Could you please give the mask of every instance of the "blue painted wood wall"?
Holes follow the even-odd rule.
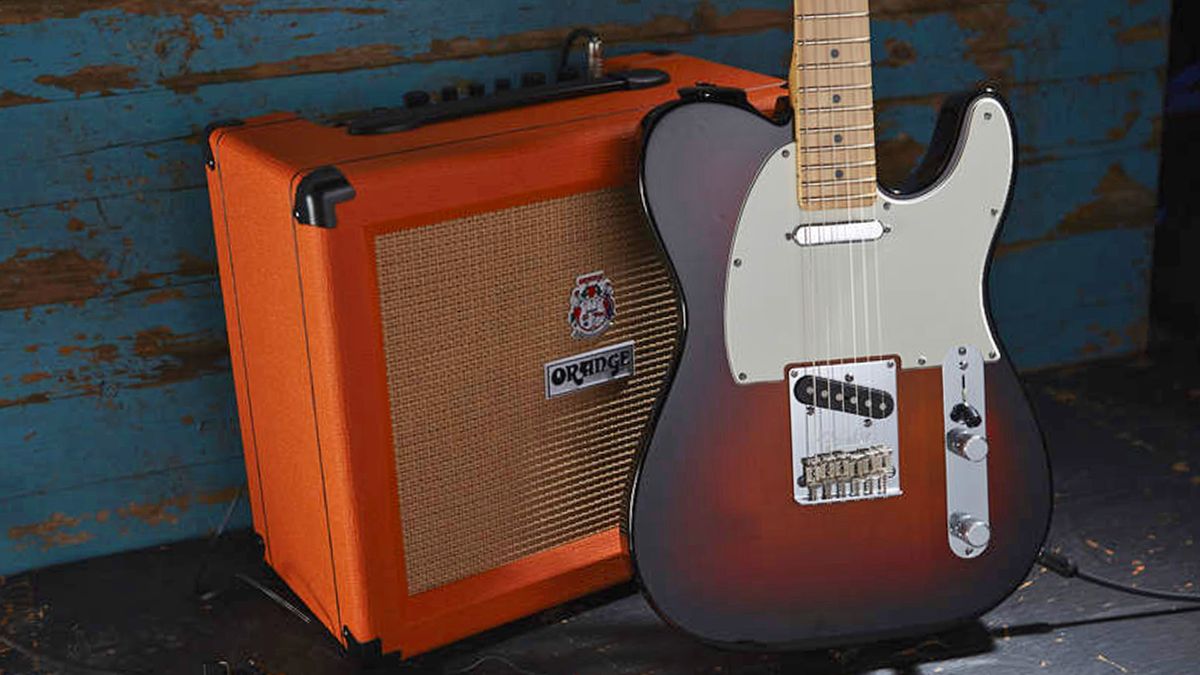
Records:
[[[551,68],[556,45],[569,27],[584,22],[600,28],[616,53],[663,47],[782,75],[789,50],[789,0],[326,0],[316,3],[299,0],[6,0],[0,4],[0,487],[0,574],[202,534],[216,527],[243,474],[198,133],[212,119],[290,109],[311,114],[397,103],[403,91]],[[1136,351],[1145,342],[1148,274],[1155,203],[1168,0],[876,0],[875,39],[882,175],[894,181],[903,176],[925,148],[941,97],[989,77],[1004,83],[1019,121],[1023,169],[1013,211],[994,269],[994,303],[1001,332],[1019,366],[1035,368]],[[248,525],[248,512],[240,507],[232,524]]]

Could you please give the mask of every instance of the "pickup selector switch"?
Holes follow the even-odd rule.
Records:
[[[952,429],[947,434],[947,450],[972,462],[979,462],[987,457],[988,449],[988,443],[986,438],[979,434],[973,433],[965,429]]]
[[[990,526],[982,520],[968,514],[960,513],[954,513],[950,519],[949,525],[951,534],[969,546],[975,549],[984,549],[990,541]]]

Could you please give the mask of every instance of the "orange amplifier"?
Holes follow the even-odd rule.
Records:
[[[776,79],[672,53],[612,58],[609,73],[662,71],[670,82],[616,83],[609,92],[557,101],[562,90],[545,84],[499,95],[552,101],[506,110],[483,97],[380,112],[325,125],[288,113],[212,126],[206,148],[211,203],[255,530],[264,540],[266,560],[347,649],[410,656],[627,579],[631,573],[617,528],[627,478],[681,330],[677,296],[642,212],[635,184],[639,123],[648,112],[698,80],[745,89],[752,104],[769,110],[782,91]]]

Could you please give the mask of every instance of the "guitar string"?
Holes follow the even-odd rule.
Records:
[[[886,233],[886,226],[880,216],[879,209],[880,198],[876,196],[871,202],[870,210],[872,222],[878,223],[881,228],[880,235],[870,245],[873,275],[876,342],[874,353],[874,358],[886,358],[884,340],[882,307],[882,299],[880,295],[880,248],[883,244]],[[868,72],[867,80],[871,87],[866,90],[871,105],[869,113],[872,125],[871,134],[872,148],[870,149],[871,173],[876,179],[871,185],[878,192],[877,163],[874,123],[875,119],[873,76],[873,65]],[[867,61],[873,63],[872,43],[867,40]],[[886,495],[888,481],[885,477],[883,488]],[[893,402],[891,414],[896,415],[896,404]],[[892,371],[898,379],[898,366]],[[870,36],[870,26],[868,17],[867,35]]]
[[[839,340],[835,350],[841,368],[831,367],[831,371],[844,371],[850,374],[857,345],[857,330],[854,306],[853,248],[850,242],[842,243],[851,229],[845,224],[850,220],[852,196],[846,174],[850,141],[846,137],[849,125],[845,116],[833,108],[829,115],[834,134],[842,135],[842,143],[833,142],[833,162],[829,163],[834,166],[833,196],[838,196],[838,190],[844,191],[844,215],[839,212],[843,210],[841,203],[835,201],[834,222],[840,221],[844,224],[831,226],[828,230],[835,243],[828,255],[835,266],[839,247],[845,248],[845,257],[848,264],[846,277],[834,291],[837,303],[836,318],[839,329]],[[831,391],[831,406],[835,406],[834,418],[836,422],[835,442],[830,449],[837,452],[840,440],[843,444],[848,437],[847,428],[851,422],[845,416],[846,392],[845,381],[843,375],[836,378],[836,396]],[[847,19],[839,17],[830,22],[828,39],[842,36]],[[845,74],[839,69],[835,77],[833,68],[828,68],[831,87],[844,85]],[[849,486],[838,481],[839,496],[850,496]],[[822,60],[834,61],[830,52],[825,52]],[[832,349],[828,355],[832,360],[836,354]],[[849,347],[850,359],[846,359],[846,351]],[[845,321],[849,309],[849,326]],[[844,333],[849,328],[849,340]],[[835,383],[832,376],[830,386]]]
[[[865,351],[863,358],[864,362],[869,362],[877,355],[871,344],[870,296],[868,290],[869,273],[868,268],[868,248],[873,251],[878,239],[869,239],[865,235],[857,245],[861,267],[861,285],[862,289]],[[860,201],[858,221],[865,223],[873,223],[878,221],[873,217],[877,189],[875,180],[869,180],[866,184],[871,194],[868,201]],[[867,64],[863,83],[872,84],[872,62],[869,39],[870,33],[870,15],[862,20],[860,30],[868,39],[864,44],[865,54],[863,58],[855,58],[856,62],[861,61]],[[863,420],[864,447],[870,447],[873,436],[866,425],[873,424],[873,410],[863,405],[859,398],[857,410],[865,409],[867,413]],[[873,179],[875,175],[873,159],[874,147],[865,153],[872,157],[872,161],[866,165],[866,176]],[[874,125],[873,104],[866,109],[866,124]],[[877,388],[878,384],[873,377],[868,377],[863,386]],[[872,494],[875,494],[874,479],[869,478],[862,481],[863,486],[870,485]],[[874,133],[873,128],[866,131],[873,147],[874,145]],[[872,89],[867,88],[867,99],[873,101]],[[871,394],[867,393],[867,403],[871,402]],[[856,390],[857,397],[861,390]],[[873,369],[865,372],[873,373]]]
[[[830,384],[831,373],[827,358],[834,340],[833,332],[834,326],[831,303],[824,301],[829,299],[836,281],[825,270],[823,249],[826,233],[821,227],[815,227],[815,243],[811,248],[813,260],[815,306],[823,309],[826,344],[823,353],[819,350],[814,355],[818,364],[816,371],[818,382],[823,382],[823,389],[820,384],[815,389],[823,398],[825,409],[818,405],[816,411],[820,433],[816,449],[820,456],[832,450],[832,440],[837,434],[837,419],[828,413],[832,395]],[[832,161],[829,144],[823,142],[821,129],[830,125],[821,106],[816,106],[809,132],[810,141],[817,147],[817,165],[827,165]],[[827,90],[831,83],[831,70],[811,69],[819,91]],[[819,40],[821,36],[821,23],[815,19],[809,19],[813,38]],[[813,205],[824,202],[812,201]],[[823,491],[822,497],[827,498]]]
[[[862,220],[874,224],[878,223],[881,228],[879,236],[866,242],[861,246],[862,252],[864,315],[867,325],[866,332],[868,345],[871,337],[871,301],[874,300],[874,326],[877,339],[867,355],[867,361],[880,358],[883,348],[879,309],[880,308],[879,287],[878,248],[884,235],[878,211],[879,192],[876,169],[874,119],[873,61],[869,9],[869,3],[867,3],[868,15],[864,20],[863,34],[866,53],[860,60],[868,64],[863,82],[866,94],[866,115],[870,128],[868,132],[871,147],[867,150],[868,176],[873,179],[869,183],[871,195],[870,201],[862,204]],[[867,408],[867,420],[873,420],[875,414],[880,414],[872,407]],[[868,289],[868,276],[873,282],[875,294],[871,294]],[[868,386],[879,387],[882,383],[872,381]]]
[[[802,222],[796,236],[803,236],[808,281],[807,288],[808,300],[805,320],[811,325],[813,338],[808,356],[809,362],[817,362],[816,346],[819,340],[819,325],[816,319],[816,310],[819,293],[817,285],[821,277],[815,268],[816,257],[809,228]],[[807,458],[820,454],[822,440],[824,436],[824,416],[820,414],[818,405],[820,396],[820,369],[809,367],[813,377],[812,406],[814,413],[810,420],[806,410],[806,428],[812,429],[812,438],[808,441],[805,454]],[[796,78],[805,92],[809,85],[808,71],[801,70],[805,62],[805,47],[809,41],[811,24],[810,20],[801,18],[803,0],[797,0],[796,7],[802,42],[797,48]],[[803,152],[797,159],[798,180],[803,180],[805,173],[801,170],[807,165],[811,165],[811,154],[821,155],[811,152],[808,125],[809,114],[807,105],[801,105],[796,112],[796,122],[800,127]],[[805,192],[798,181],[797,186],[803,198]],[[814,76],[812,84],[819,86],[820,80]],[[799,209],[805,208],[800,204]],[[801,213],[802,220],[805,216]]]
[[[841,300],[838,287],[841,280],[832,272],[836,269],[832,263],[836,250],[816,249],[822,251],[820,268],[817,272],[827,289],[823,296],[827,312],[826,322],[829,339],[823,358],[826,371],[826,417],[832,427],[824,440],[823,453],[834,453],[838,447],[838,440],[846,423],[838,415],[833,413],[834,397],[834,354],[839,352],[839,346],[845,343],[845,331],[841,321]],[[832,111],[818,105],[820,122],[817,126],[818,139],[829,131],[823,131],[839,123]],[[823,79],[824,91],[834,91],[834,68],[816,68],[818,78]],[[821,162],[821,166],[835,165],[838,160],[838,144],[821,143],[827,147]],[[834,245],[833,228],[816,227],[824,239],[822,245]],[[815,23],[817,38],[829,30],[828,24]],[[834,481],[834,497],[838,496],[839,484]],[[831,23],[835,26],[842,19],[834,18]],[[832,202],[835,212],[839,203]],[[817,192],[823,200],[823,193]],[[818,213],[824,209],[817,209]]]
[[[802,162],[807,156],[807,137],[804,126],[802,94],[808,83],[802,78],[803,47],[807,42],[806,24],[801,19],[801,0],[795,0],[793,4],[794,12],[793,20],[794,30],[793,56],[789,75],[794,91],[792,95],[793,119],[796,141],[796,155],[795,159],[797,200],[799,210],[803,192],[800,182],[803,178],[801,171]],[[812,277],[809,252],[806,247],[802,247],[800,257],[804,268],[798,276],[802,287],[799,294],[803,310],[799,318],[802,323],[806,341],[810,344],[809,337],[815,339],[815,329],[808,316],[811,312]],[[804,461],[810,457],[816,439],[815,420],[807,416],[807,407],[803,418],[805,449],[799,469],[805,480],[804,489],[810,497],[813,493],[811,488],[812,482]],[[806,235],[802,222],[798,221],[793,236],[794,243],[800,245],[803,240],[798,238]],[[804,378],[800,376],[789,395],[796,395],[795,389]],[[813,400],[816,395],[814,387]],[[798,210],[801,218],[803,214]]]

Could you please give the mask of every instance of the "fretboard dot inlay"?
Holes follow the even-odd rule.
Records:
[[[845,171],[838,169],[835,174],[837,178],[843,178],[845,175]]]
[[[836,105],[836,103],[840,103],[842,99],[841,95],[837,94],[836,93],[833,97],[833,101]]]
[[[834,48],[831,52],[831,57],[834,58],[838,58],[840,54],[839,50],[835,49]]]
[[[843,136],[840,134],[836,134],[834,137],[834,142],[837,143],[842,143],[843,141]]]

